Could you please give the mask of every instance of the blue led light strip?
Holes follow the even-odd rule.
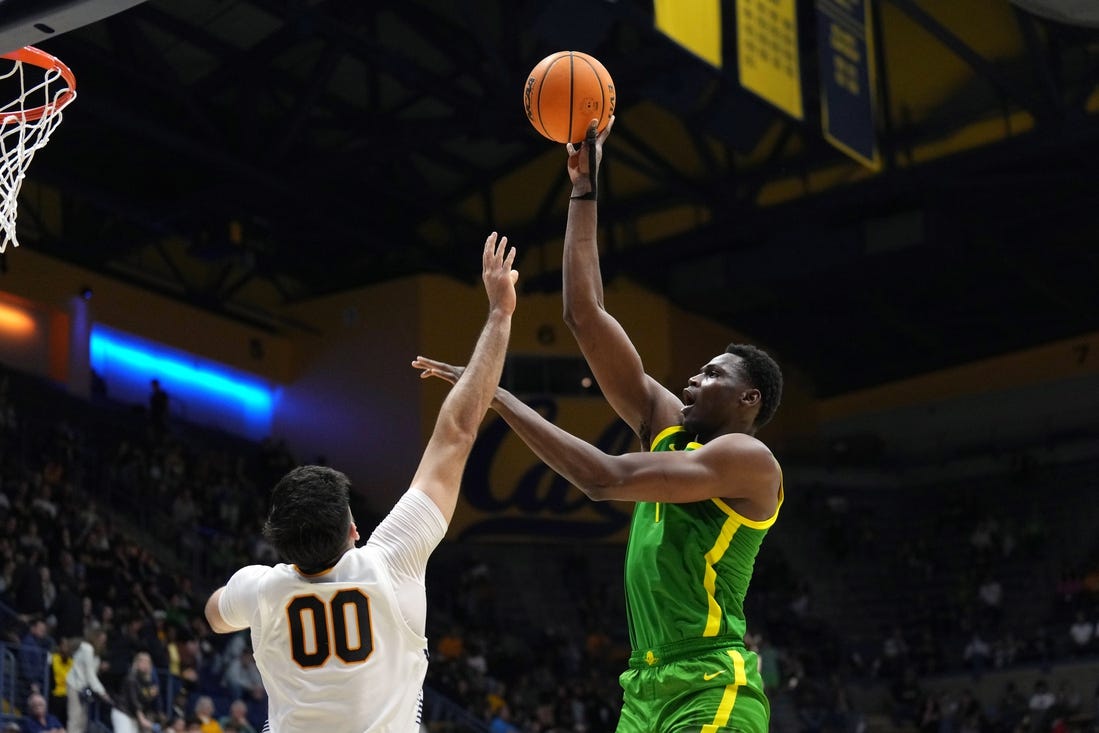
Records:
[[[271,390],[233,375],[208,362],[195,365],[189,364],[177,357],[161,353],[152,345],[113,332],[109,333],[100,326],[93,326],[90,338],[90,358],[92,367],[101,370],[107,362],[120,364],[138,376],[148,379],[156,378],[188,387],[215,399],[230,400],[243,404],[247,409],[271,413],[273,399]]]

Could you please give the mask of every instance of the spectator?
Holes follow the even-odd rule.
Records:
[[[985,557],[992,548],[997,527],[997,523],[994,519],[986,517],[979,520],[973,529],[970,535],[970,544],[976,552],[979,558]]]
[[[215,707],[212,698],[206,695],[202,695],[197,698],[194,707],[194,718],[199,724],[198,730],[202,733],[224,733],[217,718],[215,718]],[[194,723],[188,723],[188,729],[189,731]]]
[[[934,694],[927,694],[924,700],[924,706],[919,723],[919,730],[923,733],[940,733],[944,725],[940,704],[939,697]]]
[[[489,733],[520,733],[520,730],[511,721],[511,711],[506,701],[496,711],[492,717],[489,726]]]
[[[760,634],[756,636],[757,644],[756,652],[759,660],[761,677],[765,686],[765,691],[770,692],[776,691],[782,682],[781,665],[781,651],[772,645],[769,637]]]
[[[997,669],[1002,669],[1010,667],[1014,665],[1021,649],[1021,644],[1013,632],[1009,631],[993,643],[993,666]]]
[[[75,589],[77,582],[75,578],[67,578],[63,573],[57,584],[57,594],[52,606],[48,609],[55,621],[55,633],[58,640],[80,636],[83,632],[83,622],[82,599]],[[61,556],[72,562],[72,554],[64,551]]]
[[[200,645],[198,636],[190,631],[185,629],[182,633],[182,637],[178,645],[180,678],[184,689],[190,692],[197,687],[203,666],[202,650]],[[194,620],[197,625],[205,626],[205,622]]]
[[[73,655],[73,665],[66,678],[66,685],[68,701],[67,733],[86,733],[88,726],[88,703],[97,698],[110,704],[110,697],[99,677],[100,657],[106,645],[107,633],[103,628],[89,633],[88,638],[80,642]]]
[[[893,683],[891,691],[893,706],[893,720],[896,725],[913,724],[918,726],[922,718],[924,694],[914,668],[910,666],[905,668],[902,675]]]
[[[142,618],[136,615],[130,615],[116,626],[116,630],[110,635],[110,639],[102,653],[104,665],[100,672],[104,685],[111,690],[121,689],[123,681],[130,669],[136,653],[146,648],[141,640]],[[120,611],[120,617],[128,615],[127,611]]]
[[[1019,690],[1014,681],[1008,681],[1002,694],[996,704],[995,709],[994,724],[997,731],[1017,731],[1027,712],[1027,699]]]
[[[111,722],[114,733],[147,733],[165,722],[160,705],[160,687],[153,668],[151,656],[146,652],[138,652],[134,656],[131,666],[124,679],[111,713]]]
[[[992,658],[992,648],[976,629],[964,649],[963,658],[967,666],[973,674],[974,679],[979,679],[988,668]]]
[[[998,628],[1002,618],[1003,612],[1002,604],[1003,598],[1003,588],[999,580],[990,574],[986,576],[978,588],[978,596],[981,610],[979,616],[980,620],[984,622],[988,628]]]
[[[973,691],[968,688],[962,691],[958,701],[958,719],[960,723],[960,731],[968,730],[977,733],[986,728],[986,722],[984,712],[979,702],[974,695]]]
[[[1056,697],[1049,689],[1047,681],[1039,678],[1034,685],[1034,690],[1028,701],[1029,725],[1029,730],[1035,733],[1049,730],[1052,719],[1053,708],[1056,702]]]
[[[797,704],[797,713],[801,726],[802,733],[823,733],[829,716],[829,711],[816,684],[809,682],[799,686],[800,695]]]
[[[19,537],[19,544],[24,550],[33,551],[36,562],[27,563],[33,568],[29,572],[40,573],[40,558],[45,549],[45,544],[40,532],[40,520],[33,518],[26,522],[25,528]],[[32,606],[27,606],[26,610],[30,612],[41,612],[46,608],[41,599],[35,599]],[[38,583],[29,587],[40,586]],[[37,592],[42,593],[41,587]],[[35,592],[28,589],[28,593]]]
[[[1043,672],[1048,672],[1051,666],[1055,651],[1047,628],[1043,625],[1039,625],[1034,631],[1029,643],[1028,656],[1032,661],[1036,661],[1039,665]]]
[[[183,685],[183,670],[181,664],[181,648],[183,643],[181,639],[181,627],[175,624],[168,624],[165,630],[165,647],[168,660],[167,669],[173,683],[177,685]],[[191,681],[197,681],[197,672]]]
[[[50,657],[50,673],[51,687],[48,704],[50,712],[60,720],[64,726],[67,722],[67,695],[66,678],[73,665],[72,652],[79,640],[69,637],[62,637],[55,651]]]
[[[891,633],[883,641],[882,646],[880,667],[882,675],[888,677],[899,676],[908,665],[908,645],[899,626],[894,628]]]
[[[27,700],[27,713],[22,722],[21,729],[22,733],[65,733],[65,728],[58,719],[47,711],[47,703],[43,695],[36,692],[30,695]]]
[[[1084,589],[1082,573],[1078,567],[1069,567],[1062,570],[1055,588],[1056,598],[1058,607],[1061,612],[1076,609],[1079,597]]]
[[[5,557],[0,568],[0,599],[12,606],[14,602],[12,596],[13,587],[17,566],[15,560],[10,556]],[[6,527],[3,532],[7,535],[8,531]],[[6,496],[0,492],[0,497]]]
[[[1054,713],[1057,717],[1067,719],[1073,719],[1081,712],[1083,705],[1082,697],[1074,685],[1069,680],[1061,680],[1055,695]]]
[[[19,649],[19,658],[20,672],[23,684],[23,692],[28,696],[33,693],[45,694],[49,691],[45,687],[49,657],[54,647],[54,640],[49,636],[46,620],[37,616],[30,621],[27,631],[22,638]]]
[[[150,429],[154,442],[160,442],[165,433],[169,409],[169,395],[162,387],[157,379],[152,379],[150,383],[149,410]]]
[[[244,699],[258,701],[264,700],[266,696],[265,689],[251,649],[244,647],[236,657],[229,661],[222,681],[229,693],[230,698],[234,700]]]
[[[39,567],[40,581],[43,592],[43,608],[48,611],[54,607],[58,594],[57,586],[52,580],[49,566],[43,565]]]
[[[1072,653],[1081,656],[1090,654],[1093,649],[1095,634],[1095,624],[1086,617],[1084,611],[1077,611],[1073,623],[1068,627]]]
[[[229,733],[234,730],[238,733],[256,733],[255,729],[248,719],[248,707],[245,701],[238,699],[230,703],[229,714],[219,720],[224,733]]]
[[[456,661],[464,654],[464,641],[460,630],[456,625],[452,625],[440,638],[436,645],[436,653],[441,661]]]

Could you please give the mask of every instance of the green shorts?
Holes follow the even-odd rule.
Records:
[[[658,655],[653,665],[632,657],[630,668],[619,677],[623,690],[623,707],[616,733],[768,733],[770,710],[759,671],[757,655],[739,647],[704,652],[679,659],[661,659]]]

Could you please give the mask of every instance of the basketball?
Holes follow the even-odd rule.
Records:
[[[585,53],[576,51],[561,51],[545,57],[531,71],[524,87],[523,98],[526,115],[535,129],[543,136],[558,143],[578,143],[583,140],[591,120],[597,119],[600,132],[606,125],[615,108],[615,91],[612,79],[604,66],[595,58]]]

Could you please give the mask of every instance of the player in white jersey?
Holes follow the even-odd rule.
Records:
[[[462,472],[501,375],[516,299],[515,250],[494,233],[487,238],[483,253],[483,279],[491,308],[466,371],[441,406],[435,426],[410,487],[362,547],[348,503],[350,482],[343,473],[321,466],[300,466],[283,477],[273,490],[264,533],[285,562],[274,567],[255,565],[242,568],[210,596],[204,611],[213,630],[222,634],[250,628],[255,658],[269,696],[269,730],[273,733],[375,733],[414,733],[419,730],[422,687],[427,667],[425,570],[428,557],[443,537],[455,509]]]

